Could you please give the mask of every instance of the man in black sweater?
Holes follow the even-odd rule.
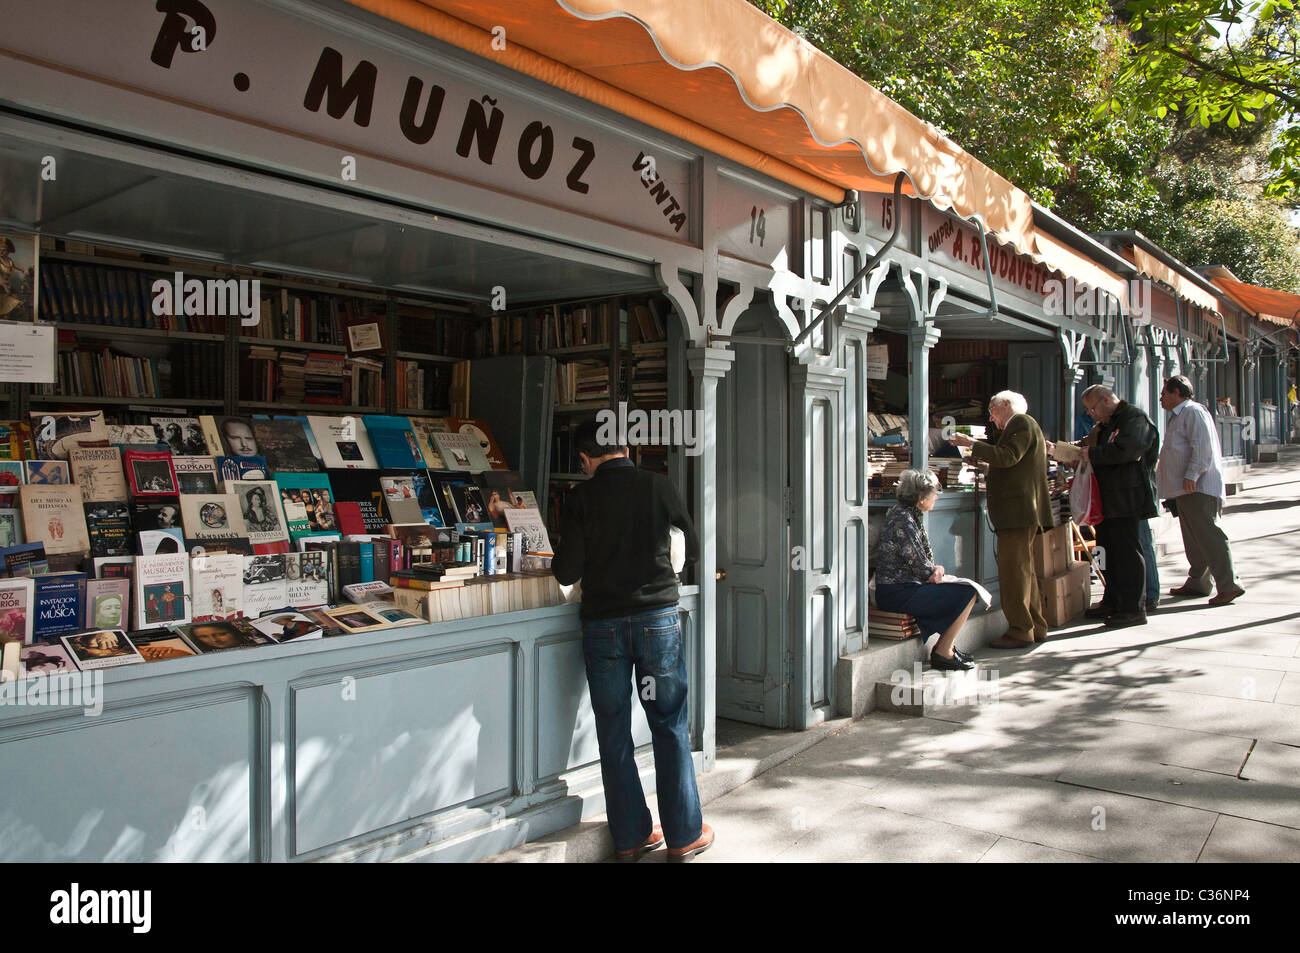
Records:
[[[1094,435],[1089,436],[1088,458],[1095,472],[1101,497],[1102,522],[1097,526],[1097,543],[1104,551],[1105,592],[1101,602],[1087,611],[1090,618],[1103,618],[1108,626],[1117,627],[1146,624],[1147,617],[1143,607],[1146,584],[1146,571],[1137,522],[1157,516],[1154,474],[1159,448],[1159,429],[1143,410],[1120,399],[1108,386],[1095,385],[1083,391],[1081,398],[1090,415],[1099,423]]]
[[[577,428],[574,438],[584,472],[591,478],[569,493],[561,523],[560,541],[551,567],[558,582],[567,585],[582,580],[581,614],[585,665],[597,733],[608,816],[618,861],[634,861],[667,842],[669,861],[686,861],[712,844],[714,831],[703,823],[690,748],[687,720],[687,677],[678,604],[678,586],[670,555],[670,527],[677,526],[685,535],[689,557],[698,552],[698,538],[683,501],[668,477],[636,468],[627,457],[626,447],[601,445],[594,422]],[[652,734],[662,831],[652,823],[634,757],[629,686],[635,666],[636,688]]]

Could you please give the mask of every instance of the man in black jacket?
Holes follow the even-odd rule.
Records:
[[[568,494],[552,571],[561,585],[582,581],[583,650],[600,754],[608,817],[618,861],[633,861],[667,842],[669,861],[686,861],[712,844],[714,831],[703,823],[690,748],[687,720],[687,678],[678,605],[678,586],[670,555],[670,527],[677,526],[685,535],[689,557],[698,552],[698,540],[690,516],[673,483],[665,476],[636,468],[627,457],[626,447],[601,445],[595,422],[577,428],[574,438],[584,472],[591,477]],[[629,684],[635,666],[636,688],[652,734],[662,831],[652,823],[634,757]]]
[[[1147,619],[1143,606],[1147,570],[1141,548],[1138,521],[1157,516],[1154,472],[1159,450],[1159,430],[1145,412],[1119,398],[1110,387],[1095,384],[1084,391],[1081,398],[1090,415],[1098,422],[1095,443],[1086,450],[1098,482],[1101,498],[1102,520],[1097,529],[1098,546],[1104,551],[1105,591],[1102,602],[1088,610],[1088,617],[1103,618],[1108,626],[1117,627],[1145,624]]]

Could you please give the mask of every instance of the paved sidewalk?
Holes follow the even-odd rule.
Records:
[[[704,814],[719,838],[697,862],[774,861],[898,861],[1191,862],[1300,860],[1300,561],[1300,454],[1286,451],[1279,463],[1254,467],[1242,494],[1229,499],[1224,518],[1246,595],[1230,607],[1208,608],[1202,599],[1167,601],[1146,627],[1112,630],[1082,619],[1029,652],[986,650],[978,654],[986,694],[959,704],[931,704],[923,718],[877,713],[843,728],[802,753],[707,805]],[[1160,560],[1163,590],[1182,584],[1186,566],[1175,526],[1171,551]],[[642,862],[663,862],[662,850]]]

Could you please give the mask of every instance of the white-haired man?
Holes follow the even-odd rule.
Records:
[[[999,432],[996,442],[977,441],[965,435],[954,435],[952,443],[970,447],[974,458],[990,465],[987,486],[989,516],[997,533],[997,556],[1001,604],[1009,626],[1006,634],[989,644],[997,648],[1024,648],[1047,639],[1048,626],[1041,608],[1040,595],[1032,557],[1033,540],[1041,529],[1053,527],[1047,478],[1045,441],[1039,425],[1028,413],[1026,398],[1014,391],[1003,391],[990,398],[989,417]]]

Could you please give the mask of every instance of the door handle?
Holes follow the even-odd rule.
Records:
[[[718,570],[715,574],[715,580],[719,581],[727,579],[727,572],[724,570]]]

